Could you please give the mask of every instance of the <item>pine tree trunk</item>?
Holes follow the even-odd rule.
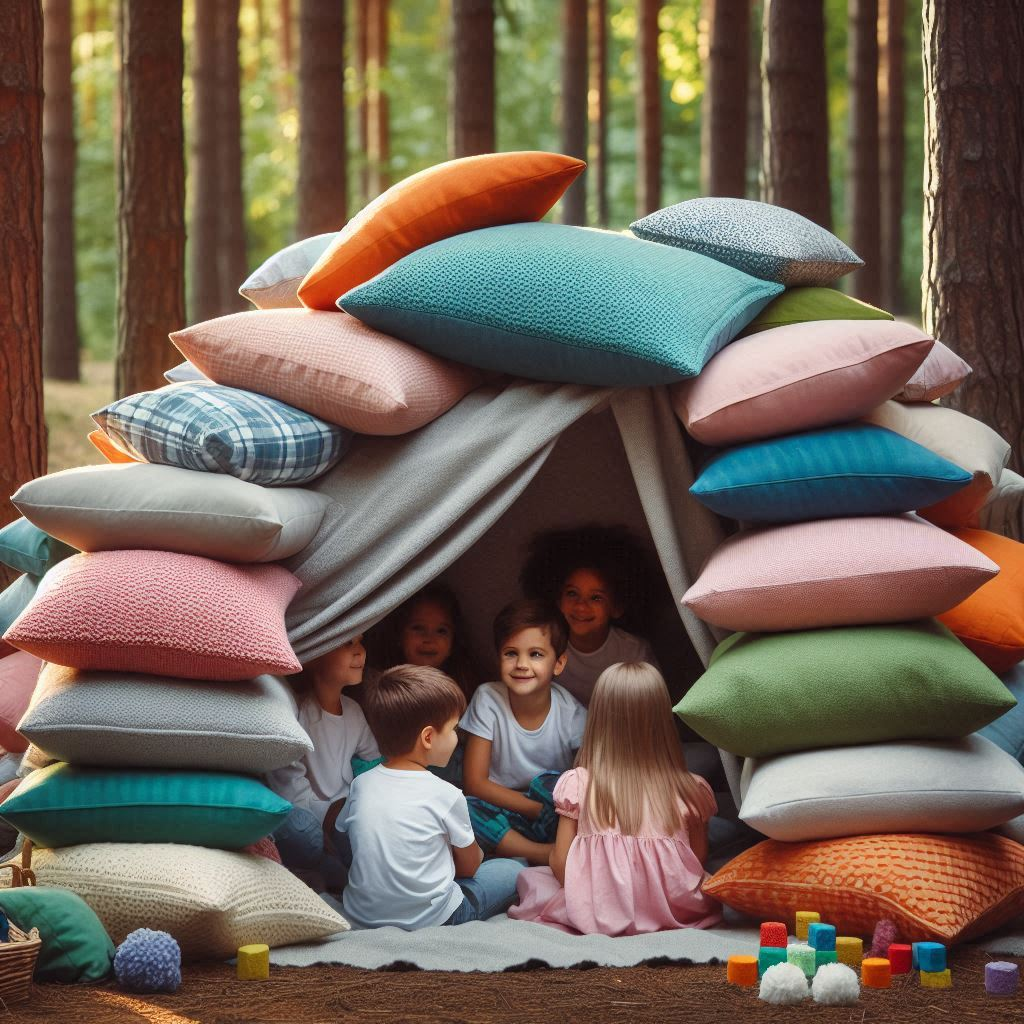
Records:
[[[492,152],[495,148],[495,61],[493,0],[452,0],[452,46],[449,112],[449,153],[453,158]]]
[[[702,107],[701,168],[702,190],[704,195],[743,198],[746,192],[747,80],[750,46],[749,32],[742,29],[750,24],[750,0],[704,0],[704,21],[707,27],[707,50],[703,56],[705,64],[705,84]]]
[[[1024,106],[1024,6],[993,0],[924,0],[925,162],[924,274],[923,315],[925,330],[954,349],[973,367],[974,372],[946,403],[989,424],[1012,445],[1011,467],[1020,473],[1024,467],[1024,264]]]
[[[360,167],[359,175],[360,187],[359,205],[364,207],[369,200],[368,133],[368,110],[367,77],[369,18],[370,0],[355,0],[356,22],[356,69],[358,98],[358,140]]]
[[[662,152],[661,125],[661,82],[658,43],[659,36],[658,17],[661,5],[660,0],[637,0],[637,118],[638,134],[637,157],[637,217],[643,217],[661,207],[661,174]]]
[[[71,48],[71,0],[44,0],[44,50],[43,165],[44,173],[43,358],[44,376],[74,382],[79,379],[79,339],[76,296],[74,201],[76,148],[74,130]]]
[[[587,159],[588,81],[588,0],[562,0],[562,29],[563,49],[561,103],[561,144],[563,153],[583,160]],[[586,173],[573,183],[561,199],[562,222],[567,224],[586,225]]]
[[[765,0],[762,47],[764,142],[762,200],[793,210],[826,228],[832,224],[828,156],[828,123],[823,0]]]
[[[866,264],[850,276],[850,291],[855,296],[874,305],[880,302],[881,260],[880,229],[878,62],[878,0],[849,0],[848,10],[849,32],[848,60],[849,108],[847,218],[850,245]]]
[[[589,107],[591,161],[590,171],[596,205],[597,220],[599,227],[607,227],[609,222],[607,129],[608,117],[608,76],[607,72],[608,30],[607,0],[593,0],[590,12],[591,23],[590,88],[591,101]]]
[[[904,312],[901,267],[903,240],[902,226],[903,204],[904,146],[904,65],[905,55],[904,32],[905,0],[879,0],[879,71],[878,78],[879,102],[880,224],[880,301],[883,308],[895,313]]]
[[[340,229],[347,220],[347,148],[345,128],[344,85],[344,51],[345,5],[333,0],[302,0],[300,12],[299,83],[299,150],[297,238]]]
[[[118,341],[115,387],[118,396],[163,386],[162,372],[178,359],[167,334],[184,326],[184,258],[185,254],[182,83],[183,73],[182,0],[131,0],[122,4],[120,14],[122,128],[118,204]]]
[[[389,36],[388,29],[389,7],[388,0],[370,0],[369,5],[367,30],[367,132],[368,188],[372,198],[389,188],[390,139],[388,99],[384,84],[389,52]]]
[[[21,0],[0,0],[0,191],[0,256],[4,269],[0,282],[0,525],[12,521],[18,514],[7,498],[22,484],[46,472],[46,430],[43,413],[42,362],[43,143],[43,22],[40,3]],[[13,577],[0,566],[0,587]]]
[[[747,162],[746,185],[746,196],[757,198],[762,194],[762,159],[764,151],[764,133],[761,65],[762,7],[761,3],[753,3],[749,28],[751,38],[748,56],[747,87],[747,139],[746,156]]]

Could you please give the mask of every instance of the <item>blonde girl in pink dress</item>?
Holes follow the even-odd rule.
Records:
[[[667,687],[659,671],[643,662],[612,665],[601,674],[593,691],[585,731],[575,768],[562,774],[554,790],[555,808],[560,817],[549,868],[527,868],[518,876],[519,905],[509,909],[509,917],[546,924],[570,933],[628,935],[687,927],[707,928],[720,922],[719,904],[701,891],[706,875],[701,865],[707,854],[707,821],[717,810],[713,792],[704,780],[688,771],[674,725]]]

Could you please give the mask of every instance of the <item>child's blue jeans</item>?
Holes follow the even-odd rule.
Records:
[[[463,902],[443,924],[456,925],[476,920],[485,920],[507,910],[517,898],[516,878],[524,868],[522,861],[506,858],[495,858],[481,862],[474,877],[455,879],[463,893]]]
[[[352,858],[350,842],[345,833],[335,829],[332,838],[333,849],[325,848],[323,826],[317,816],[304,807],[294,806],[288,816],[273,834],[284,865],[293,870],[318,872],[322,876],[325,887],[330,891],[339,892],[344,888]]]

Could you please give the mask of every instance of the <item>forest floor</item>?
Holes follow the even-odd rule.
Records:
[[[86,464],[103,464],[105,459],[86,437],[95,426],[89,415],[113,401],[114,395],[114,364],[109,362],[83,361],[81,365],[82,382],[73,383],[50,380],[44,381],[44,405],[48,434],[48,473]]]

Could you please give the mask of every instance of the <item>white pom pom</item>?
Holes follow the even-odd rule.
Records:
[[[821,966],[817,971],[811,986],[811,993],[817,1003],[829,1005],[850,1005],[859,1001],[860,985],[856,972],[844,963],[829,963]]]
[[[802,970],[791,963],[780,963],[771,966],[766,970],[761,979],[759,994],[760,999],[775,1004],[796,1004],[807,998],[808,992],[807,980]]]

